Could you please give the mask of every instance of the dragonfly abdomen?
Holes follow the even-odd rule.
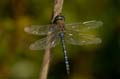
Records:
[[[69,75],[70,73],[70,67],[68,59],[67,52],[64,39],[64,34],[65,33],[61,32],[59,34],[61,41],[63,50],[65,63],[66,65],[67,74]]]

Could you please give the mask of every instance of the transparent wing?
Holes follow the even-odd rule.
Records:
[[[40,50],[45,49],[48,44],[47,43],[47,37],[43,38],[34,42],[35,43],[31,44],[29,48],[32,50]],[[54,47],[59,44],[59,37],[57,35],[56,37],[51,43],[51,47]]]
[[[103,25],[103,22],[101,21],[97,21],[93,20],[92,21],[80,22],[78,23],[66,24],[65,27],[66,32],[68,30],[73,30],[79,32],[83,32],[88,31],[88,30],[97,28]]]
[[[65,33],[65,41],[70,44],[77,45],[85,45],[94,44],[98,44],[102,42],[102,40],[94,35],[87,34],[81,33],[79,33],[74,31],[72,32]]]
[[[25,26],[24,31],[30,34],[37,35],[47,35],[47,34],[49,30],[49,26],[51,25],[45,25],[41,26],[35,25],[31,25],[26,27]]]

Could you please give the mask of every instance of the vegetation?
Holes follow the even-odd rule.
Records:
[[[79,46],[67,45],[68,53],[70,58],[71,72],[71,78],[74,79],[119,79],[120,77],[120,53],[119,55],[120,49],[120,9],[119,11],[120,5],[120,1],[118,0],[68,0],[64,0],[63,13],[64,14],[66,23],[70,23],[83,21],[94,20],[99,20],[103,21],[104,25],[97,31],[96,30],[95,34],[98,33],[102,40],[102,44],[96,45]],[[29,45],[35,41],[41,38],[40,36],[36,36],[30,35],[24,32],[24,28],[28,25],[32,24],[41,25],[45,25],[50,23],[51,16],[52,14],[53,0],[0,0],[0,79],[38,79],[38,77],[44,53],[43,52],[45,51],[33,51],[29,50]],[[63,55],[62,50],[60,46],[58,46],[53,49],[52,55],[52,61],[49,72],[48,79],[64,79],[66,75],[65,67],[63,59]]]

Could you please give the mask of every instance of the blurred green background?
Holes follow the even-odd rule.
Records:
[[[120,79],[120,0],[74,0],[68,1],[70,0],[64,0],[63,13],[63,14],[66,18],[66,23],[70,23],[83,21],[94,20],[99,20],[103,21],[103,25],[97,32],[99,31],[99,35],[102,40],[102,44],[95,45],[79,46],[67,45],[68,53],[70,61],[71,75],[70,74],[71,79]],[[29,45],[35,41],[36,40],[40,39],[42,37],[31,35],[30,35],[24,32],[24,28],[25,26],[30,24],[45,25],[50,23],[51,16],[52,14],[53,0],[0,0],[0,79],[38,79],[39,75],[39,71],[41,70],[42,59],[44,54],[44,51],[33,51],[29,50]],[[60,45],[53,49],[52,55],[52,60],[48,77],[48,79],[66,79],[66,74],[62,50]]]

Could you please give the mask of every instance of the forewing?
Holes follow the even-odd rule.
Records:
[[[66,24],[65,27],[66,32],[68,30],[73,30],[77,32],[82,32],[89,31],[91,29],[95,29],[103,25],[103,22],[101,21],[97,21],[93,20],[92,21],[80,22],[78,23]]]
[[[34,42],[35,43],[31,44],[29,48],[32,50],[41,50],[45,49],[48,44],[47,39],[47,37],[43,38]],[[57,36],[51,43],[50,47],[54,47],[59,44],[59,38]]]
[[[73,31],[74,32],[65,33],[65,41],[70,44],[77,45],[86,45],[95,44],[99,44],[103,41],[101,39],[93,35],[88,34],[80,33]]]
[[[24,31],[30,34],[37,35],[47,35],[47,34],[49,30],[49,26],[51,25],[45,25],[41,26],[35,25],[28,25],[30,26],[26,26],[24,29]]]

